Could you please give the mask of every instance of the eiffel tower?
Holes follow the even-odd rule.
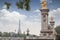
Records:
[[[21,27],[20,18],[19,21],[19,25],[18,30],[18,34],[22,34],[21,33],[20,25]]]

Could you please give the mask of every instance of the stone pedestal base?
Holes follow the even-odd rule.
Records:
[[[50,37],[52,38],[46,37],[41,37],[43,36],[38,37],[40,36],[36,37],[30,37],[28,36],[24,39],[27,40],[54,40],[54,38]]]
[[[24,39],[27,40],[55,40],[53,39]]]

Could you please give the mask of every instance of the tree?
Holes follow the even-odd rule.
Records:
[[[9,33],[7,32],[5,32],[1,35],[4,37],[9,37]]]
[[[56,35],[56,40],[60,40],[60,35]]]
[[[2,32],[0,32],[0,36],[2,36]]]
[[[55,31],[57,32],[56,39],[57,40],[59,40],[60,38],[60,26],[56,26]]]
[[[30,9],[30,0],[19,0],[19,2],[16,2],[16,5],[18,9],[26,9],[28,12]],[[5,2],[6,8],[7,9],[9,9],[11,5],[11,3],[7,2]]]
[[[7,9],[9,9],[11,5],[10,3],[5,2],[6,8]]]
[[[57,34],[60,34],[60,26],[56,26],[55,31],[56,29]]]

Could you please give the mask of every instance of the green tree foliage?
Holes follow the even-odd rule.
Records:
[[[9,9],[11,5],[10,3],[6,2],[5,1],[6,9]]]
[[[16,5],[18,8],[19,10],[20,8],[23,9],[23,2],[17,2]]]
[[[57,31],[56,40],[60,40],[60,26],[57,26],[55,29],[56,33]]]
[[[0,32],[0,37],[25,37],[27,35],[25,34],[20,34],[16,33],[12,32],[14,33],[8,32],[10,33],[6,32],[2,32],[4,33]]]
[[[60,35],[60,26],[57,26],[55,29],[58,35],[59,33]]]
[[[60,35],[56,35],[56,40],[60,40]]]
[[[2,32],[0,32],[0,36],[2,36]]]
[[[18,9],[26,9],[28,12],[30,9],[30,0],[19,0],[19,2],[16,2],[16,5]],[[6,8],[9,9],[11,5],[11,3],[5,2]]]
[[[30,8],[30,4],[29,6],[30,0],[24,0],[24,5],[26,10],[29,10]]]
[[[5,32],[1,35],[4,37],[9,37],[9,33],[7,32]]]
[[[28,35],[26,34],[20,34],[12,32],[7,33],[9,32],[2,32],[4,33],[0,32],[0,37],[26,37]],[[31,34],[28,36],[32,36],[35,37],[36,35]]]

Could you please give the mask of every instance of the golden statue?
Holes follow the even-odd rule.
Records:
[[[42,4],[40,5],[42,5],[42,9],[47,9],[46,4],[47,3],[46,0],[43,0]]]

